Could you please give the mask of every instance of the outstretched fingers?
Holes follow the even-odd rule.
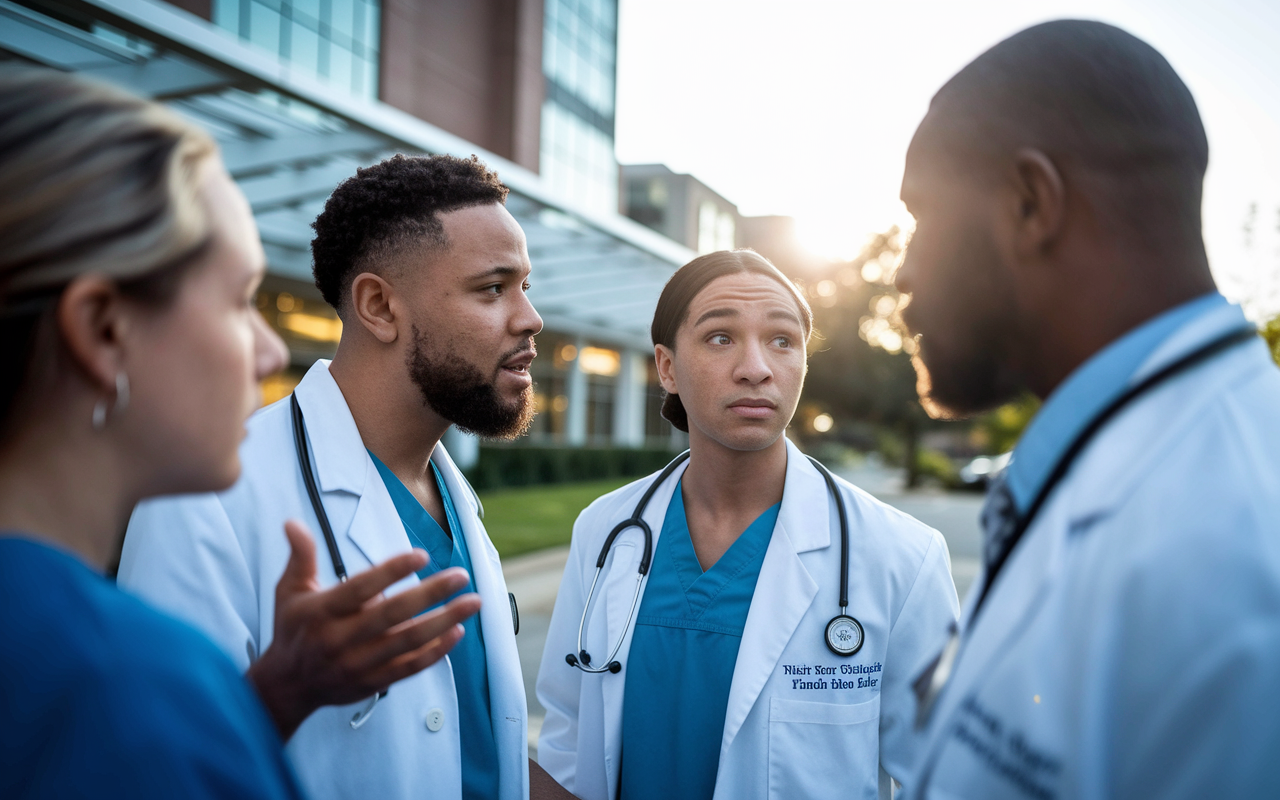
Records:
[[[373,638],[437,605],[466,588],[470,578],[464,569],[451,568],[421,580],[418,585],[389,597],[368,604],[357,617],[351,635],[354,642]]]
[[[423,652],[423,648],[428,648],[427,652],[434,652],[441,646],[436,657],[418,667],[425,668],[447,653],[462,636],[461,623],[479,611],[482,602],[477,594],[467,594],[458,597],[446,604],[387,631],[379,638],[370,642],[353,666],[364,672],[375,672],[382,668],[401,663],[406,654]],[[413,674],[414,670],[404,675]]]
[[[425,551],[417,549],[410,552],[393,557],[351,578],[346,582],[324,592],[324,608],[335,616],[345,616],[357,613],[372,599],[378,596],[388,587],[425,566],[429,559]]]

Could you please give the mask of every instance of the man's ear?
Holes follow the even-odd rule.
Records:
[[[392,303],[393,288],[383,277],[370,272],[361,272],[351,282],[351,308],[353,317],[377,339],[384,344],[390,344],[398,338],[399,332],[395,310]]]
[[[114,391],[116,377],[123,368],[122,341],[128,327],[128,316],[124,311],[122,299],[114,283],[100,276],[88,275],[73,280],[62,293],[58,301],[55,313],[58,332],[73,361],[90,383],[105,393]]]
[[[655,359],[659,380],[664,390],[670,394],[678,394],[678,389],[674,374],[674,350],[658,343],[655,347]]]
[[[1051,159],[1040,150],[1025,148],[1015,153],[1012,175],[1013,207],[1009,209],[1012,213],[1013,247],[1018,256],[1024,258],[1035,257],[1056,241],[1063,230],[1066,213],[1066,190],[1061,174]]]

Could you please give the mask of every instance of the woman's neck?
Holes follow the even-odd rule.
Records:
[[[691,539],[703,569],[709,569],[751,524],[766,510],[782,500],[785,483],[787,456],[785,438],[781,437],[772,445],[757,451],[734,450],[694,434],[692,438],[689,465],[682,479],[682,493]]]
[[[92,567],[103,572],[112,559],[134,503],[124,473],[107,442],[93,441],[91,431],[82,436],[37,423],[16,433],[0,447],[0,530],[27,535],[72,551]]]

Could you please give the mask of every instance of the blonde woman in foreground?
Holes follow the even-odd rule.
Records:
[[[253,298],[264,271],[264,257],[247,204],[228,176],[209,136],[162,107],[98,84],[44,69],[0,68],[0,500],[0,716],[0,797],[293,798],[300,795],[280,746],[288,727],[269,714],[230,660],[201,634],[116,589],[103,575],[135,502],[158,494],[215,490],[231,485],[241,470],[236,451],[257,398],[257,380],[285,365],[285,349],[257,313]],[[277,589],[277,647],[263,654],[248,677],[265,698],[280,684],[308,689],[295,715],[328,703],[349,702],[439,659],[461,634],[457,622],[477,609],[472,595],[414,620],[416,612],[457,590],[460,577],[447,575],[381,602],[380,590],[426,563],[421,551],[394,558],[330,592],[313,591],[314,548],[306,531],[290,530],[295,556]],[[326,638],[336,658],[323,657],[317,637]]]

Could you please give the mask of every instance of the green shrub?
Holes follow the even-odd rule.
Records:
[[[917,457],[918,470],[922,476],[936,479],[943,487],[951,487],[958,483],[958,472],[952,460],[942,452],[929,449],[921,449]]]
[[[508,487],[642,476],[662,468],[677,453],[661,448],[579,448],[557,447],[487,447],[481,446],[477,463],[465,473],[477,491]]]

